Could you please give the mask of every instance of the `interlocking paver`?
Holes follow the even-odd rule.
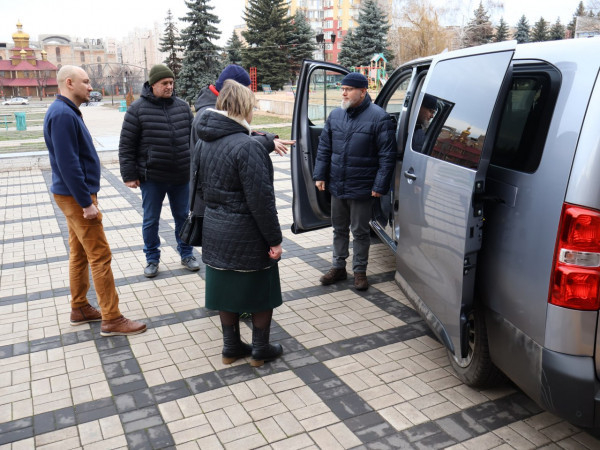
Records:
[[[104,157],[100,198],[107,236],[113,251],[113,268],[123,314],[148,321],[149,329],[145,334],[119,338],[99,338],[97,323],[73,327],[69,325],[68,252],[66,224],[48,192],[50,173],[46,167],[0,172],[0,378],[0,448],[160,448],[172,446],[179,448],[346,448],[411,446],[415,448],[449,447],[459,449],[563,447],[592,449],[599,446],[597,438],[541,410],[509,384],[486,390],[470,389],[457,379],[449,365],[444,347],[432,337],[393,280],[395,257],[382,243],[372,243],[368,273],[372,286],[362,294],[352,289],[352,280],[329,287],[319,286],[318,279],[331,263],[331,228],[296,235],[291,232],[291,191],[289,158],[273,157],[277,202],[284,239],[284,256],[279,266],[285,303],[275,310],[273,338],[282,342],[286,350],[282,359],[256,370],[243,359],[228,367],[221,363],[222,335],[218,315],[204,308],[204,271],[189,273],[181,267],[173,233],[174,223],[167,206],[161,215],[162,252],[159,277],[149,280],[143,277],[141,194],[124,187],[114,159]],[[251,323],[241,322],[242,339],[251,343]],[[97,301],[92,288],[89,301]]]

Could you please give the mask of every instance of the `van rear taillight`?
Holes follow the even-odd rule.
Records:
[[[555,305],[568,308],[582,310],[598,310],[600,306],[600,211],[564,204],[562,212],[555,254],[549,301]]]

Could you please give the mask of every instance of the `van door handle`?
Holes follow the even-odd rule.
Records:
[[[417,178],[417,177],[414,173],[412,168],[404,172],[404,177],[411,181],[415,181]]]

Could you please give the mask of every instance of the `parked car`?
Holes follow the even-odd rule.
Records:
[[[91,91],[90,94],[90,101],[94,102],[98,102],[102,100],[103,97],[101,92],[97,91]]]
[[[542,407],[582,427],[600,428],[600,329],[598,325],[600,302],[600,105],[600,59],[589,56],[600,53],[600,37],[527,44],[504,42],[454,51],[406,63],[394,71],[375,100],[397,121],[397,165],[390,193],[377,202],[370,226],[396,254],[396,282],[443,344],[458,378],[472,386],[490,386],[506,375]],[[333,79],[340,79],[349,71],[339,65],[316,61],[304,61],[295,98],[292,138],[298,142],[291,156],[293,191],[293,232],[303,232],[330,225],[330,196],[315,189],[312,173],[319,135],[329,112],[339,104],[340,90],[322,88]],[[426,93],[435,97],[437,107],[420,150],[412,145],[417,116]]]
[[[19,97],[15,97],[10,99],[5,100],[2,104],[5,105],[28,105],[30,101],[26,98]]]

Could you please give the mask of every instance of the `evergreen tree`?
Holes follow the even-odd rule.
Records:
[[[186,5],[189,9],[185,17],[180,19],[191,24],[184,29],[181,36],[184,48],[184,57],[178,85],[178,95],[190,103],[194,102],[202,88],[217,79],[221,69],[221,64],[218,57],[218,47],[211,41],[220,39],[220,32],[216,25],[220,22],[217,16],[211,13],[214,8],[208,4],[210,0],[185,0]]]
[[[541,16],[539,21],[535,23],[531,31],[530,40],[532,42],[538,42],[545,41],[549,39],[549,30],[548,23]]]
[[[494,42],[500,42],[508,40],[509,36],[509,29],[508,25],[501,16],[500,21],[498,27],[497,26],[495,35],[494,39]]]
[[[162,52],[167,54],[166,58],[163,62],[168,66],[175,75],[175,79],[179,79],[179,75],[182,65],[182,58],[179,56],[182,50],[181,41],[178,30],[173,20],[173,16],[169,8],[165,22],[165,31],[163,37],[161,37],[159,50]]]
[[[576,25],[577,19],[577,17],[581,16],[585,16],[586,13],[583,1],[580,1],[571,21],[567,26],[568,38],[574,38],[575,34]]]
[[[227,53],[226,64],[234,64],[241,65],[242,61],[242,52],[243,46],[242,42],[234,30],[231,37],[227,42],[226,51]]]
[[[387,34],[390,27],[385,13],[374,0],[366,0],[363,4],[359,12],[358,25],[355,30],[349,38],[349,32],[344,39],[338,61],[346,61],[345,65],[354,66],[361,66],[368,65],[375,54],[383,53],[384,57],[389,61],[393,60],[394,55],[387,47]],[[343,50],[346,46],[350,47],[347,52]]]
[[[555,24],[551,27],[549,35],[549,40],[561,40],[565,38],[565,26],[561,24],[560,19],[561,18],[557,18]]]
[[[289,61],[292,79],[295,80],[298,75],[303,60],[311,57],[314,50],[315,49],[313,32],[305,16],[299,11],[297,11],[293,19],[292,26],[292,32],[291,39],[289,43]]]
[[[273,90],[279,90],[290,78],[290,71],[288,55],[288,45],[292,39],[291,34],[292,30],[291,19],[287,14],[288,7],[286,0],[249,0],[243,16],[248,30],[241,32],[248,45],[242,49],[242,59],[244,67],[257,67],[257,85],[269,84]]]
[[[466,27],[463,39],[463,46],[468,47],[490,43],[494,37],[494,30],[490,21],[488,12],[483,6],[482,2],[480,2],[479,7],[474,12],[474,18],[470,20]]]
[[[524,14],[522,16],[517,24],[517,30],[514,36],[518,43],[525,43],[530,41],[530,36],[529,38],[530,30],[529,24]]]
[[[338,63],[344,66],[349,67],[353,67],[361,65],[360,61],[362,60],[363,56],[357,43],[352,29],[350,29],[345,36],[340,51],[338,55]],[[371,55],[369,58],[373,56]]]

